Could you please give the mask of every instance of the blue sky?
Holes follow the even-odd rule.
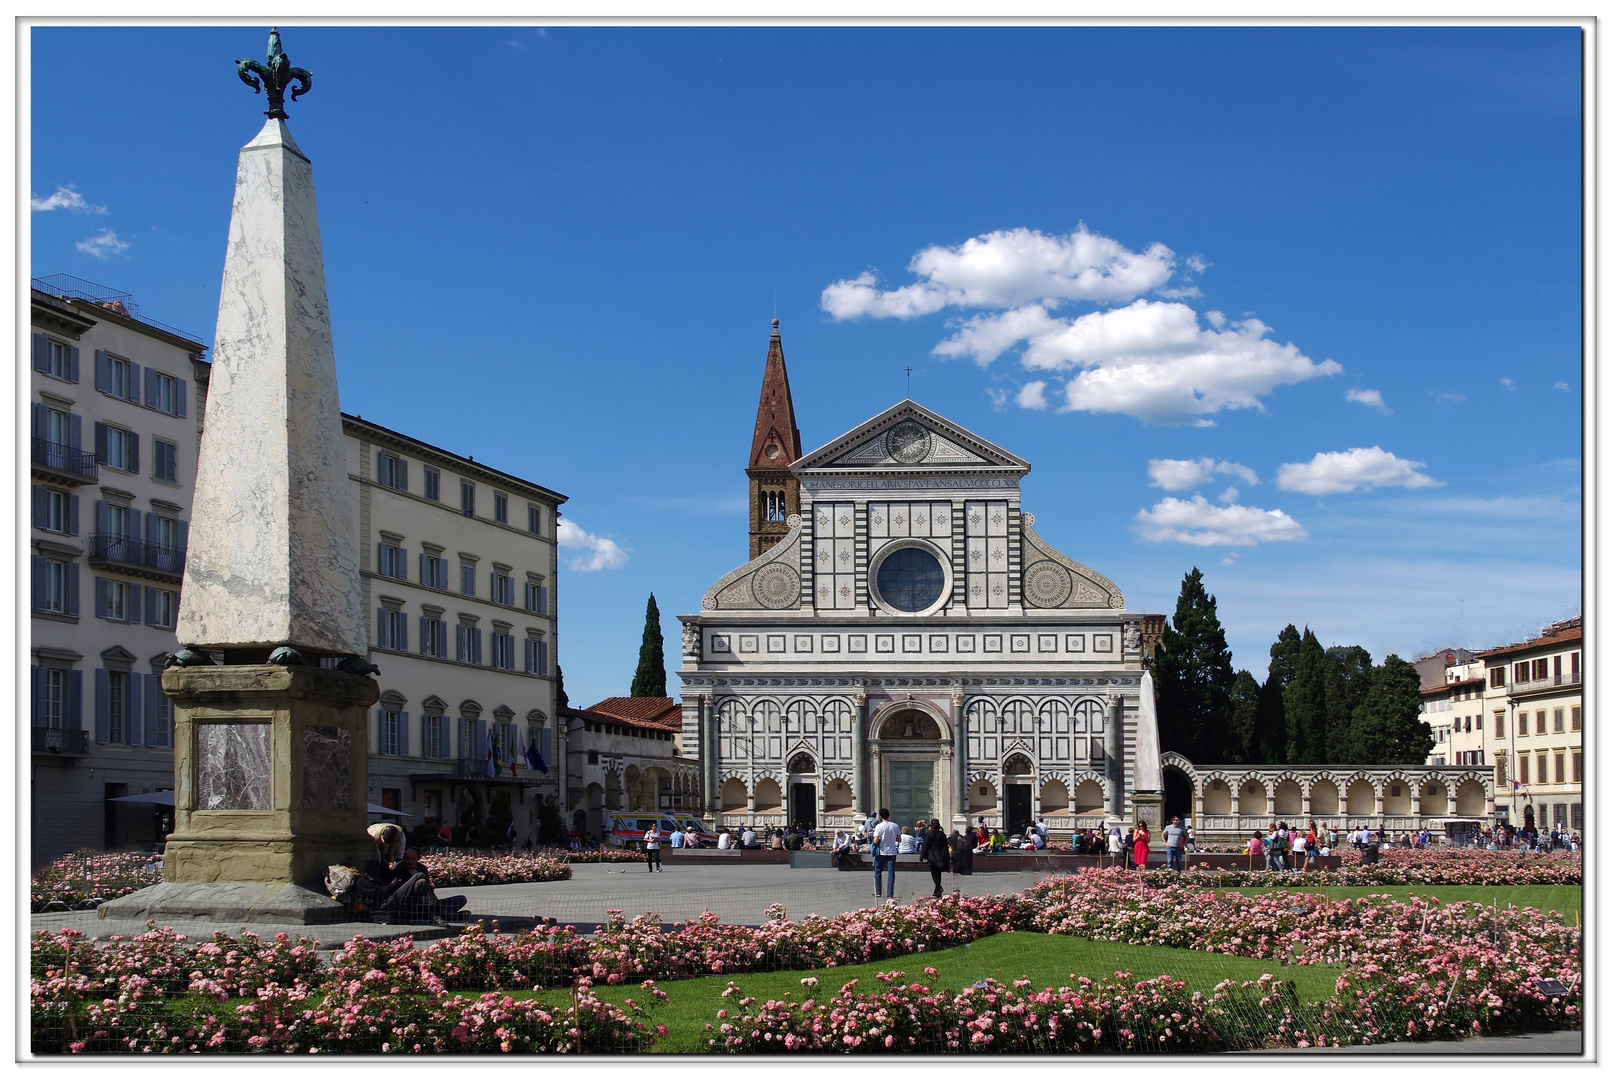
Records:
[[[316,73],[313,92],[289,108],[295,137],[314,161],[344,408],[568,493],[564,514],[597,545],[565,549],[562,584],[560,657],[575,704],[628,690],[648,591],[656,591],[675,664],[678,614],[746,556],[745,461],[772,314],[778,311],[805,449],[818,445],[902,399],[909,365],[916,399],[1034,463],[1023,495],[1043,537],[1117,581],[1134,610],[1171,612],[1183,573],[1199,565],[1218,599],[1237,665],[1263,671],[1273,636],[1289,621],[1380,654],[1513,639],[1581,609],[1581,38],[1569,28],[409,28],[285,26],[289,58]],[[262,56],[267,27],[32,28],[32,272],[74,274],[133,293],[144,314],[212,338],[237,151],[261,126],[263,102],[235,79],[233,57]],[[130,57],[161,78],[130,84],[57,74],[126,71]]]

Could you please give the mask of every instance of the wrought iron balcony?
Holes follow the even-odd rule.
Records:
[[[183,572],[185,549],[159,545],[133,537],[99,533],[89,536],[88,559],[92,566],[105,566],[167,579],[178,580]]]
[[[83,729],[69,729],[49,728],[36,726],[31,729],[31,749],[34,754],[59,754],[65,756],[82,756],[88,753],[87,731]]]
[[[43,439],[33,438],[31,442],[31,462],[34,467],[47,471],[72,483],[85,482],[95,482],[98,478],[97,464],[93,453]]]

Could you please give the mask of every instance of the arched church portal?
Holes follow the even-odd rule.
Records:
[[[876,746],[881,762],[881,802],[889,808],[892,820],[905,827],[946,815],[945,778],[939,764],[942,752],[943,731],[936,718],[920,708],[896,708],[883,718],[878,730]]]

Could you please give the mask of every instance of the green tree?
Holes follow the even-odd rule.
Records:
[[[505,842],[507,829],[512,825],[513,817],[509,789],[502,787],[493,795],[485,824],[485,838],[489,844],[501,844]]]
[[[648,597],[646,617],[638,663],[630,691],[630,697],[666,697],[666,674],[660,616],[654,594]]]
[[[1323,763],[1325,755],[1325,684],[1328,665],[1323,648],[1311,630],[1305,626],[1298,651],[1295,673],[1283,693],[1286,741],[1283,764]]]
[[[1424,762],[1435,744],[1427,725],[1420,720],[1420,677],[1414,666],[1396,655],[1389,655],[1369,675],[1366,695],[1354,713],[1352,723],[1352,741],[1363,762],[1416,765]]]
[[[1198,567],[1184,577],[1172,624],[1164,629],[1162,647],[1154,663],[1162,749],[1174,750],[1197,762],[1223,760],[1230,691],[1234,679],[1230,652],[1217,613],[1217,599],[1207,592]]]
[[[1325,720],[1324,761],[1334,764],[1372,764],[1356,746],[1352,731],[1352,717],[1367,693],[1374,662],[1369,653],[1360,646],[1333,646],[1326,650],[1327,669],[1325,680],[1324,716]]]
[[[538,839],[539,844],[551,844],[557,840],[562,823],[562,816],[556,800],[553,796],[546,796],[540,803],[537,809]]]
[[[1261,691],[1254,758],[1263,764],[1280,764],[1286,761],[1287,729],[1284,698],[1284,692],[1295,676],[1302,637],[1293,625],[1288,624],[1280,633],[1271,648],[1271,662]]]
[[[1244,669],[1236,673],[1231,686],[1226,723],[1226,737],[1222,751],[1222,761],[1233,764],[1253,764],[1257,742],[1262,690],[1251,673]]]

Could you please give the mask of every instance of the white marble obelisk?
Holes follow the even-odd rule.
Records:
[[[1153,679],[1147,670],[1141,677],[1140,698],[1136,721],[1133,773],[1133,790],[1137,792],[1159,792],[1163,790],[1160,742]]]
[[[282,120],[272,119],[240,153],[193,512],[176,633],[182,645],[243,649],[285,645],[327,653],[365,655],[367,645],[312,169]]]

